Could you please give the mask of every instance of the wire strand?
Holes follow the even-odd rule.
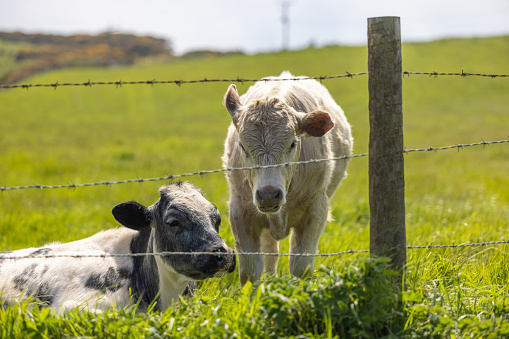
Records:
[[[91,254],[81,254],[77,253],[53,254],[25,255],[24,256],[14,255],[0,255],[0,260],[7,260],[36,259],[72,258],[106,258],[129,257],[165,256],[181,255],[192,256],[206,255],[221,256],[231,255],[229,253],[217,252],[165,252],[143,253],[113,253]],[[235,253],[235,255],[247,256],[260,255],[265,256],[288,257],[328,257],[339,256],[348,254],[369,253],[369,250],[349,250],[345,251],[332,253],[275,253],[253,252],[243,252]],[[416,249],[450,248],[479,247],[485,247],[489,245],[494,245],[509,244],[509,241],[492,241],[488,242],[445,245],[432,245],[432,244],[420,246],[406,246],[406,248],[411,250]]]
[[[355,73],[346,72],[345,74],[326,76],[295,77],[285,78],[259,78],[261,79],[246,78],[210,79],[205,78],[201,79],[187,80],[158,80],[126,81],[121,80],[115,81],[93,81],[89,80],[85,82],[63,82],[27,84],[1,84],[0,89],[9,89],[20,88],[25,89],[47,87],[55,89],[59,87],[81,86],[86,87],[110,85],[109,86],[121,87],[124,85],[148,85],[153,86],[159,84],[174,84],[180,87],[184,84],[211,83],[217,83],[224,82],[235,83],[256,82],[263,81],[267,82],[274,81],[287,81],[316,80],[321,81],[330,79],[347,78],[351,78],[359,76],[369,75],[368,71]],[[470,73],[463,70],[460,72],[423,72],[403,71],[402,76],[419,75],[424,75],[436,78],[440,76],[480,77],[497,78],[508,78],[509,74],[475,73]]]
[[[355,158],[365,157],[369,155],[368,153],[323,159],[315,159],[306,161],[292,162],[272,165],[232,168],[227,168],[211,170],[202,170],[196,172],[172,175],[173,174],[152,178],[141,178],[112,181],[104,181],[79,184],[70,183],[66,185],[45,185],[37,184],[18,186],[9,186],[0,187],[0,192],[27,189],[53,189],[64,188],[73,189],[83,187],[88,187],[104,185],[109,186],[117,184],[134,183],[139,183],[179,179],[198,175],[202,176],[215,173],[235,171],[256,170],[262,169],[283,167],[306,164],[319,163],[330,161],[337,161]],[[404,154],[416,152],[423,152],[440,151],[450,149],[458,149],[458,151],[463,148],[478,146],[483,146],[494,144],[508,143],[509,140],[485,141],[468,144],[459,144],[448,146],[423,148],[403,150]]]

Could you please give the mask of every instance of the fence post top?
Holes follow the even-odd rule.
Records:
[[[368,21],[379,20],[389,20],[391,19],[396,20],[400,20],[400,17],[398,16],[380,16],[378,17],[370,17],[369,16]]]

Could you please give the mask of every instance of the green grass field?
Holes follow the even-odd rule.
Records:
[[[316,267],[324,265],[309,282],[289,279],[287,259],[281,257],[279,277],[265,280],[254,294],[250,287],[240,290],[237,273],[201,283],[196,297],[165,313],[136,314],[124,309],[98,315],[73,311],[59,316],[25,303],[0,310],[0,337],[135,337],[385,337],[509,337],[509,245],[492,245],[479,247],[409,250],[405,292],[395,290],[383,262],[366,261],[367,253],[315,259]],[[221,168],[223,144],[230,117],[220,103],[229,83],[184,84],[182,85],[140,85],[43,88],[0,90],[0,187],[37,184],[59,185],[155,177]],[[405,155],[407,243],[412,245],[473,243],[508,240],[509,200],[509,143],[456,150],[413,153]],[[509,139],[509,80],[503,78],[458,77],[410,75],[403,80],[404,137],[406,149],[433,147]],[[152,182],[70,189],[24,189],[0,193],[0,251],[75,240],[117,225],[110,212],[115,204],[132,199],[150,205],[157,199],[157,189],[165,182]],[[127,68],[65,70],[43,74],[26,81],[32,83],[104,81],[179,80],[226,78],[258,78],[288,70],[296,75],[323,76],[367,71],[367,47],[328,47],[287,52],[184,61],[165,64],[145,64]],[[402,45],[404,71],[493,73],[509,74],[509,36],[492,38],[452,39]],[[330,204],[335,221],[328,224],[319,244],[322,253],[369,249],[368,159],[351,159],[348,175]],[[368,76],[322,81],[345,112],[353,129],[355,154],[368,152]],[[228,191],[223,173],[189,177],[217,205],[223,217],[220,233],[230,247],[234,247],[227,216]],[[243,94],[252,83],[237,84]],[[281,252],[287,252],[287,241],[282,241]]]

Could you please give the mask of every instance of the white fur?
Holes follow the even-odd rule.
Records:
[[[2,260],[0,268],[1,299],[10,301],[26,299],[30,291],[35,292],[42,286],[46,286],[49,295],[53,295],[52,307],[57,308],[70,309],[78,306],[82,306],[92,310],[105,308],[114,304],[121,307],[129,305],[129,293],[127,283],[117,291],[99,295],[99,290],[86,288],[85,283],[92,273],[102,274],[112,267],[116,269],[124,268],[132,271],[132,259],[128,257],[97,257],[101,255],[130,253],[130,242],[136,231],[125,228],[118,228],[100,232],[88,238],[64,244],[55,243],[39,248],[31,248],[14,251],[3,255],[10,257],[27,256],[42,248],[50,248],[49,256],[55,255],[55,258],[37,258],[10,260]],[[16,276],[19,284],[21,278],[27,278],[22,291],[16,287]],[[23,275],[30,267],[34,267],[34,273]],[[96,257],[86,257],[74,258],[70,256],[91,255]]]
[[[225,168],[271,164],[345,156],[351,154],[353,143],[350,127],[343,112],[323,85],[313,80],[296,81],[261,81],[250,87],[237,103],[236,88],[229,87],[224,103],[232,118],[225,143],[223,162]],[[230,192],[229,208],[231,228],[236,240],[236,252],[278,252],[278,241],[289,235],[291,228],[290,253],[317,253],[319,239],[327,221],[329,200],[345,175],[349,160],[246,171],[226,171]],[[276,273],[277,257],[239,256],[239,270],[241,285],[248,280],[258,280],[263,270]],[[328,113],[335,126],[322,137],[312,137],[301,133],[299,122],[308,113],[314,111],[324,111]],[[270,185],[282,191],[283,197],[280,209],[275,213],[261,213],[256,202],[256,190]],[[313,271],[313,257],[292,257],[290,259],[290,271],[297,276],[305,276]],[[272,109],[273,119],[258,125],[249,124],[249,116],[256,109],[268,111],[269,102],[283,102],[282,110]],[[294,140],[298,140],[295,152],[283,149]],[[294,77],[288,72],[283,72],[278,78],[289,78]],[[250,149],[253,154],[246,154]]]

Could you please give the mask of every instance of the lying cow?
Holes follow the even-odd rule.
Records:
[[[9,303],[32,296],[51,307],[66,310],[81,306],[93,310],[109,308],[113,304],[122,308],[136,301],[142,311],[152,302],[156,300],[158,309],[164,310],[176,302],[184,291],[192,295],[195,281],[232,272],[235,267],[235,255],[217,233],[221,218],[215,205],[205,199],[196,187],[185,181],[160,187],[160,198],[152,206],[146,207],[136,202],[125,202],[114,207],[112,212],[117,221],[128,228],[108,229],[85,239],[63,244],[52,244],[42,247],[0,253],[0,300]],[[155,255],[121,256],[125,254],[150,254],[160,252],[185,252],[189,255]],[[34,256],[40,258],[19,259],[1,259],[1,257]],[[213,252],[219,255],[193,255],[192,252]],[[42,258],[51,254],[56,258]]]
[[[225,95],[223,104],[230,114],[232,120],[225,143],[223,166],[227,168],[247,167],[346,156],[351,154],[353,143],[349,124],[342,110],[335,102],[325,87],[313,80],[277,81],[278,77],[270,77],[268,81],[258,81],[240,98],[235,85],[230,86]],[[349,161],[345,160],[242,171],[226,171],[230,190],[229,215],[237,252],[253,252],[278,253],[278,241],[288,236],[291,227],[290,250],[292,254],[317,253],[319,239],[327,221],[329,200],[344,177]],[[267,272],[276,272],[278,258],[274,256],[250,255],[239,255],[239,271],[241,285],[248,280],[258,280],[263,270]],[[292,274],[301,277],[313,272],[314,258],[290,256],[290,270]],[[279,78],[290,78],[294,76],[284,71]]]

